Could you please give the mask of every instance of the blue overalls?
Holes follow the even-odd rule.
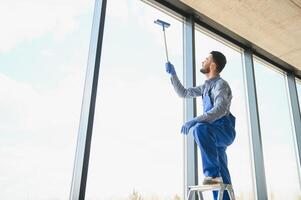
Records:
[[[227,184],[231,184],[231,180],[227,165],[227,160],[226,149],[234,140],[236,134],[235,129],[235,117],[230,113],[215,121],[211,123],[204,122],[195,124],[193,132],[194,138],[200,149],[202,158],[203,172],[205,176],[216,177],[222,177],[223,183]],[[203,97],[203,112],[207,112],[213,108],[213,104],[211,101],[210,96],[211,88],[205,91]],[[229,198],[228,192],[225,192],[224,195],[223,200],[227,200],[231,198]],[[215,200],[217,199],[218,192],[214,190],[213,194]]]

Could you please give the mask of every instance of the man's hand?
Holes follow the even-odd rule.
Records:
[[[183,125],[181,129],[181,133],[184,133],[182,134],[187,135],[189,133],[189,129],[195,125],[198,121],[195,119],[191,119],[193,120],[188,121]]]
[[[168,61],[165,65],[166,69],[166,72],[170,74],[171,75],[175,75],[176,73],[174,66],[169,62]]]

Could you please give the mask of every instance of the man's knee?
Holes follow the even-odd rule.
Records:
[[[194,138],[199,140],[200,141],[204,140],[208,135],[209,134],[208,132],[208,128],[209,124],[207,123],[197,123],[193,128],[193,134]]]

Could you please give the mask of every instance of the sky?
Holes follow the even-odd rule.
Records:
[[[265,158],[264,162],[266,170],[265,171],[269,191],[274,190],[278,190],[291,191],[294,195],[290,196],[290,199],[297,199],[296,193],[300,195],[299,176],[297,162],[295,162],[297,153],[296,152],[294,140],[294,133],[291,119],[291,115],[287,93],[287,88],[285,74],[272,68],[264,62],[257,60],[255,62],[255,72],[257,83],[257,91],[260,121],[264,158]],[[279,192],[278,200],[279,199],[288,197],[287,194]],[[284,186],[279,183],[286,180],[290,180],[290,184]],[[270,78],[266,82],[266,77]],[[272,90],[268,88],[277,88]]]
[[[96,109],[94,133],[92,144],[90,170],[88,179],[87,198],[92,199],[126,199],[135,189],[146,198],[162,197],[169,199],[182,194],[183,174],[183,163],[182,159],[183,139],[179,132],[182,121],[182,109],[183,103],[172,90],[169,78],[165,71],[165,58],[163,42],[163,36],[161,28],[153,23],[158,17],[172,23],[172,29],[168,30],[168,44],[170,57],[178,72],[180,77],[182,73],[182,23],[154,9],[140,1],[128,1],[123,15],[113,16],[106,21],[104,36],[103,50],[99,83],[98,98],[96,104]],[[108,1],[108,11],[120,8]],[[100,187],[104,189],[98,193]],[[116,187],[119,192],[114,192]],[[119,59],[111,59],[115,57]]]
[[[68,199],[69,195],[79,121],[92,22],[94,1],[82,0],[44,1],[30,0],[23,2],[12,1],[0,2],[0,21],[3,28],[0,39],[0,84],[6,87],[1,87],[0,108],[0,155],[3,161],[0,167],[0,199],[31,199],[38,200],[54,199],[63,200]],[[183,101],[174,92],[164,66],[165,58],[162,30],[152,22],[158,18],[168,21],[172,25],[167,30],[167,38],[170,60],[175,66],[178,75],[183,81],[183,25],[181,19],[177,19],[138,0],[108,0],[96,109],[86,196],[88,200],[105,199],[126,199],[135,190],[148,199],[173,199],[176,195],[183,196],[183,136],[179,133],[183,120]],[[266,68],[266,64],[258,62],[256,66],[256,74],[260,108],[261,123],[269,189],[274,192],[284,185],[277,184],[278,180],[284,180],[288,177],[296,183],[298,174],[295,164],[291,124],[284,75]],[[224,52],[229,61],[222,75],[230,84],[233,94],[231,111],[237,118],[237,138],[233,145],[228,148],[229,164],[236,193],[242,199],[252,199],[253,185],[248,121],[242,56],[238,48],[234,49],[224,42],[217,41],[199,29],[196,33],[196,56],[197,72],[201,62],[213,48]],[[293,200],[300,191],[298,183],[283,189],[284,193],[291,192]],[[204,77],[197,73],[197,85],[204,81]],[[202,113],[200,99],[198,99],[198,113]],[[276,87],[280,93],[268,89]],[[281,173],[285,168],[291,170]],[[279,193],[278,200],[283,197]],[[274,115],[285,116],[281,118]]]
[[[1,189],[0,199],[68,199],[72,173],[83,88],[92,21],[93,7],[93,1],[40,1],[30,0],[25,2],[14,1],[0,1],[0,20],[2,25],[0,55],[0,80],[1,86],[0,108],[1,112],[0,119],[0,132],[1,136],[0,153],[2,160],[0,168],[0,185]]]

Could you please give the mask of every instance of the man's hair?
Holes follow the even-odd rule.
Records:
[[[217,66],[217,71],[220,73],[223,69],[225,66],[227,62],[226,57],[221,52],[217,51],[211,51],[210,54],[211,54],[213,58],[213,62],[215,62]]]

